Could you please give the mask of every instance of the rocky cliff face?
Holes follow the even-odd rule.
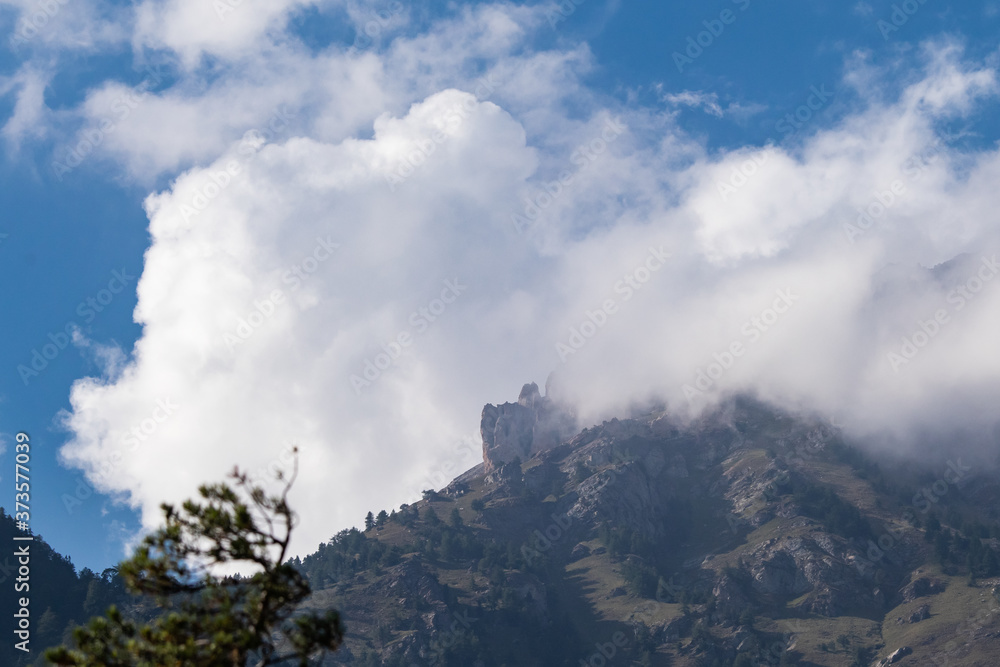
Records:
[[[536,383],[524,384],[516,403],[506,403],[499,405],[487,404],[482,411],[481,426],[484,461],[487,473],[492,472],[501,465],[517,458],[523,461],[532,455],[556,446],[564,439],[571,435],[575,428],[575,419],[571,413],[547,397],[541,396]]]
[[[778,484],[807,486],[810,482],[783,457],[747,461],[747,447],[759,444],[777,445],[792,455],[787,458],[803,462],[802,453],[814,459],[818,447],[816,429],[791,429],[778,444],[766,437],[764,426],[772,415],[751,404],[726,409],[682,428],[663,415],[642,419],[614,419],[584,430],[559,447],[517,450],[524,462],[537,461],[522,475],[514,475],[514,466],[507,462],[486,477],[486,488],[504,489],[502,495],[521,492],[522,482],[544,493],[551,489],[553,479],[569,480],[568,514],[580,530],[596,530],[602,523],[625,529],[652,544],[681,547],[668,541],[687,530],[678,517],[677,506],[689,501],[713,507],[713,518],[720,533],[734,539],[777,519],[788,526],[785,535],[745,546],[739,566],[748,575],[746,590],[730,596],[737,600],[755,599],[781,605],[799,597],[799,609],[824,616],[834,616],[853,610],[880,612],[887,601],[884,591],[872,582],[872,573],[857,564],[866,561],[866,542],[828,532],[820,521],[803,515],[803,509],[777,490]],[[881,578],[902,561],[906,546],[899,544],[891,560],[882,557]],[[527,385],[521,396],[538,396],[532,385]]]
[[[913,518],[909,499],[934,480],[914,475],[911,487],[900,469],[887,475],[849,446],[830,425],[792,418],[750,399],[735,399],[691,423],[682,423],[663,410],[576,430],[572,415],[529,383],[514,403],[486,406],[481,414],[484,461],[443,490],[403,512],[370,537],[398,549],[403,562],[342,587],[362,626],[383,634],[379,642],[349,642],[361,665],[458,664],[597,664],[589,658],[617,650],[616,663],[657,665],[800,664],[822,665],[929,664],[945,655],[952,664],[984,664],[971,649],[943,648],[962,629],[941,624],[986,605],[968,629],[982,646],[1000,651],[1000,567],[981,565],[977,587],[969,587],[966,561],[985,563],[983,549],[998,550],[991,532],[979,524],[964,532],[960,522],[988,513],[996,496],[979,480],[938,499],[955,517]]]

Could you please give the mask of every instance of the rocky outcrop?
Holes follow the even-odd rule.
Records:
[[[908,620],[910,624],[916,623],[926,619],[930,618],[930,607],[926,604],[922,604],[917,609],[912,612]]]
[[[544,462],[526,469],[523,474],[525,485],[529,491],[543,498],[550,494],[561,495],[566,475],[562,473],[556,464],[549,462]]]
[[[902,598],[904,602],[911,602],[920,597],[935,595],[941,592],[945,589],[944,583],[938,579],[926,577],[918,577],[905,586],[901,591]]]
[[[500,465],[516,458],[525,459],[530,455],[533,441],[533,433],[535,417],[533,411],[518,404],[505,403],[499,406],[489,404],[484,407],[481,419],[481,432],[483,440],[483,455],[487,471],[492,471]]]
[[[662,520],[657,520],[666,504],[657,485],[653,484],[640,462],[628,462],[609,467],[578,484],[576,501],[568,513],[572,517],[595,525],[605,520],[618,527],[627,527],[653,541],[660,536],[663,525]]]
[[[521,495],[525,487],[520,463],[516,460],[500,464],[491,472],[484,477],[484,484],[491,490],[483,498],[487,500],[495,497],[506,498],[513,498]]]
[[[467,483],[456,480],[454,480],[444,489],[440,493],[441,496],[446,498],[453,499],[460,498],[469,492],[469,486]]]
[[[442,611],[446,610],[442,587],[434,573],[430,572],[418,559],[410,558],[387,570],[386,575],[368,587],[365,594],[374,598],[379,596],[395,600],[402,608],[428,605],[432,608]]]
[[[723,618],[736,619],[746,609],[752,607],[743,582],[739,581],[729,574],[725,572],[717,581],[712,592],[713,598],[716,602],[717,613]]]
[[[437,576],[416,558],[408,558],[398,565],[388,568],[385,574],[364,590],[363,595],[370,599],[393,600],[393,605],[401,609],[413,609],[422,610],[416,615],[413,629],[420,632],[407,633],[398,641],[393,642],[385,648],[385,657],[406,664],[439,663],[446,647],[464,633],[476,619],[466,611],[457,609],[447,601],[444,586],[438,581]]]
[[[787,551],[782,549],[770,552],[766,557],[756,562],[751,570],[753,577],[753,587],[756,592],[775,597],[796,597],[812,589],[812,585],[808,580],[793,556]]]
[[[510,651],[503,664],[564,664],[622,630],[630,647],[614,662],[632,662],[635,647],[643,646],[667,664],[777,664],[844,664],[861,655],[866,665],[881,664],[928,664],[955,633],[940,630],[954,596],[927,597],[944,591],[945,577],[926,565],[930,549],[921,530],[901,524],[898,499],[873,482],[880,478],[845,447],[827,446],[840,436],[766,409],[750,399],[735,399],[691,422],[672,416],[660,407],[599,423],[568,437],[570,417],[529,383],[515,402],[484,407],[481,426],[484,461],[420,505],[431,503],[442,517],[454,507],[465,517],[461,528],[448,530],[450,545],[443,545],[444,527],[403,511],[401,525],[364,536],[403,545],[402,562],[355,575],[360,585],[334,584],[360,611],[350,620],[363,631],[347,639],[361,663],[374,647],[385,664],[476,664],[475,645],[491,651],[477,656],[486,665],[499,648],[521,644],[523,651]],[[562,623],[582,609],[608,622],[608,632],[591,639],[563,631]],[[849,644],[828,645],[841,630],[836,623],[816,623],[816,616],[850,618]],[[855,507],[869,525],[866,531],[840,521],[844,504]],[[568,637],[564,653],[538,663],[533,660],[564,637]],[[980,598],[1000,595],[1000,585],[981,576]],[[884,619],[896,632],[885,641],[868,619]],[[975,629],[977,641],[1000,638],[993,625]],[[377,613],[366,614],[374,599],[383,601]],[[365,634],[390,640],[363,643]]]
[[[481,434],[483,441],[483,454],[486,472],[491,472],[500,465],[518,458],[524,461],[534,454],[555,447],[572,434],[575,428],[575,420],[569,412],[548,398],[541,396],[536,383],[524,384],[516,403],[506,403],[499,405],[488,404],[484,406],[481,418]]]
[[[905,646],[896,650],[887,657],[877,663],[876,662],[877,667],[885,667],[889,665],[898,663],[901,660],[912,653],[912,648]]]
[[[572,550],[569,557],[569,562],[573,562],[590,556],[591,550],[586,544],[578,543]]]
[[[544,623],[548,621],[547,593],[545,584],[534,574],[517,572],[510,572],[506,574],[506,584],[513,589],[520,600],[525,603],[528,611],[539,621]]]
[[[799,606],[801,610],[825,616],[837,616],[851,610],[862,608],[874,611],[883,609],[886,602],[884,593],[867,582],[858,568],[851,564],[860,553],[844,539],[824,532],[814,531],[807,537],[791,537],[767,540],[755,548],[748,559],[753,591],[776,602],[788,601],[809,593]]]

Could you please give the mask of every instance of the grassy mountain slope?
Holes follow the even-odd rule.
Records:
[[[366,531],[345,531],[300,563],[316,590],[311,605],[338,607],[345,615],[349,633],[346,648],[327,659],[329,664],[386,665],[563,665],[598,664],[683,665],[848,665],[899,664],[993,665],[1000,648],[1000,570],[995,485],[956,462],[942,462],[941,475],[896,467],[891,475],[859,454],[829,425],[794,420],[744,398],[683,427],[661,413],[603,423],[520,459],[487,461],[418,503],[395,510]]]

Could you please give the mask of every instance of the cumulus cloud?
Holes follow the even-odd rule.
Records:
[[[287,465],[290,444],[301,448],[302,466],[292,501],[304,517],[297,549],[304,551],[373,510],[398,504],[476,462],[475,434],[482,404],[515,398],[521,383],[554,375],[556,391],[588,422],[620,412],[636,401],[663,400],[677,414],[690,414],[727,394],[747,390],[791,408],[838,414],[856,433],[906,433],[906,427],[995,421],[1000,359],[993,351],[1000,286],[992,272],[998,245],[994,195],[1000,152],[958,150],[941,128],[995,102],[996,71],[970,62],[951,44],[930,45],[920,73],[890,100],[866,93],[873,72],[847,79],[865,103],[834,126],[819,128],[790,145],[747,146],[709,154],[668,116],[603,100],[579,82],[591,59],[585,48],[537,53],[524,49],[526,35],[547,26],[525,9],[493,5],[446,20],[423,35],[401,38],[378,54],[277,52],[276,64],[249,77],[220,77],[200,93],[183,83],[144,102],[150,113],[109,145],[137,169],[158,170],[202,160],[145,202],[152,233],[134,315],[144,330],[128,362],[75,384],[65,422],[74,437],[61,451],[66,463],[84,468],[98,488],[120,494],[154,524],[159,502],[185,498],[238,463],[254,472]],[[184,108],[206,114],[173,144],[143,141],[141,129],[167,124]],[[283,103],[297,114],[286,131],[240,133]],[[217,122],[219,107],[257,96],[264,102]],[[87,98],[97,108],[117,92],[108,86]],[[335,72],[344,85],[337,96],[319,72]],[[302,75],[284,77],[298,57]],[[541,80],[517,79],[524,66]]]
[[[87,156],[121,165],[128,174],[144,182],[152,182],[156,177],[214,161],[232,143],[253,130],[290,138],[298,132],[311,133],[310,120],[321,116],[324,129],[341,136],[354,132],[383,109],[388,100],[375,83],[382,77],[381,66],[373,57],[349,58],[322,58],[302,63],[286,51],[277,50],[252,86],[241,77],[223,76],[208,91],[197,92],[204,82],[196,77],[160,90],[169,71],[151,66],[140,83],[131,87],[119,82],[107,82],[90,92],[76,113],[81,127],[53,155],[58,164],[72,164],[83,142]]]
[[[995,311],[1000,292],[976,276],[990,276],[997,247],[997,228],[985,208],[994,197],[983,184],[996,167],[997,152],[962,153],[949,145],[941,121],[968,113],[979,104],[992,103],[996,85],[995,71],[962,64],[952,44],[930,49],[923,76],[905,89],[894,104],[877,103],[808,138],[800,148],[773,146],[735,150],[701,160],[687,172],[692,179],[679,205],[666,213],[679,245],[688,251],[639,292],[643,307],[631,306],[569,359],[565,373],[567,389],[599,414],[613,404],[619,410],[648,391],[681,410],[702,405],[725,393],[751,391],[783,404],[845,414],[856,432],[956,423],[955,414],[987,426],[998,416],[989,406],[996,396],[997,357],[981,339]],[[629,340],[633,351],[623,364],[607,364],[599,392],[584,390],[592,359],[609,361],[615,349],[626,349]],[[947,262],[953,267],[947,272],[928,270]],[[794,304],[785,303],[778,293],[794,294]],[[932,320],[942,310],[941,327]],[[637,388],[635,377],[648,377]]]
[[[387,111],[401,115],[411,103],[448,88],[458,88],[502,103],[513,112],[530,109],[523,121],[529,131],[552,136],[552,124],[565,122],[565,117],[536,116],[552,91],[549,81],[563,89],[590,65],[585,48],[561,52],[522,52],[533,28],[545,23],[541,9],[483,6],[463,10],[435,24],[433,31],[395,38],[382,52],[337,43],[316,54],[309,54],[299,42],[283,35],[273,21],[260,24],[275,33],[259,39],[231,31],[229,23],[210,34],[238,42],[240,49],[212,54],[230,66],[177,71],[165,62],[144,67],[145,78],[134,86],[111,80],[91,89],[81,105],[60,115],[61,127],[72,127],[53,152],[53,165],[71,166],[83,158],[122,167],[132,179],[151,185],[157,178],[211,162],[230,144],[252,131],[265,131],[279,117],[282,137],[302,135],[325,141],[338,141],[370,132],[375,118]],[[346,3],[349,14],[360,23],[357,30],[366,37],[365,16],[375,16],[379,32],[387,33],[407,16],[405,11],[375,12]],[[208,12],[212,3],[181,3],[143,5],[138,12]],[[184,58],[200,59],[203,45],[190,46],[165,42],[161,47]],[[163,21],[149,19],[158,35],[167,29]],[[252,7],[242,5],[236,11],[252,14]],[[193,41],[197,34],[179,31]],[[474,64],[488,62],[486,70]]]
[[[311,0],[215,0],[211,2],[192,0],[145,0],[136,6],[134,40],[138,47],[169,50],[177,54],[184,66],[190,69],[199,65],[204,55],[233,59],[253,53],[261,44],[281,35],[285,22],[294,10],[316,4]]]
[[[78,438],[63,451],[67,461],[88,466],[99,461],[115,472],[98,479],[108,489],[126,491],[152,522],[157,502],[206,478],[220,477],[236,460],[252,469],[265,468],[286,443],[299,443],[303,455],[298,507],[325,515],[310,538],[354,522],[358,512],[385,502],[389,488],[417,488],[428,471],[428,454],[442,454],[469,429],[465,416],[478,413],[480,397],[470,395],[456,402],[452,393],[469,367],[512,383],[531,371],[511,353],[480,362],[479,342],[501,343],[476,315],[493,313],[511,297],[489,275],[502,276],[530,257],[507,232],[503,206],[535,166],[522,129],[502,108],[450,89],[413,106],[404,118],[380,117],[372,139],[327,144],[300,137],[281,144],[242,143],[207,169],[191,171],[147,203],[153,239],[140,285],[136,319],[145,327],[131,366],[104,381],[82,381],[74,387],[69,425]],[[437,142],[423,164],[392,190],[388,179],[429,141]],[[397,345],[402,333],[410,338],[388,369],[368,370],[390,342]],[[161,486],[147,477],[162,464],[162,456],[183,463]],[[371,472],[366,491],[355,483],[363,470]]]

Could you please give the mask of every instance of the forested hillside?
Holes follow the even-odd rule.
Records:
[[[77,573],[69,557],[56,552],[37,534],[31,542],[14,542],[12,537],[25,535],[16,526],[13,518],[0,507],[0,542],[6,545],[30,544],[30,574],[27,581],[18,581],[18,564],[13,545],[0,560],[0,585],[5,591],[0,597],[0,616],[10,620],[18,609],[18,599],[23,596],[30,600],[30,654],[14,648],[14,641],[4,641],[0,646],[0,664],[14,666],[38,664],[47,664],[40,658],[45,648],[57,645],[68,639],[69,630],[93,616],[102,614],[109,605],[127,603],[130,599],[114,569],[108,569],[99,575],[86,568]],[[27,590],[14,589],[16,584],[28,584]]]

